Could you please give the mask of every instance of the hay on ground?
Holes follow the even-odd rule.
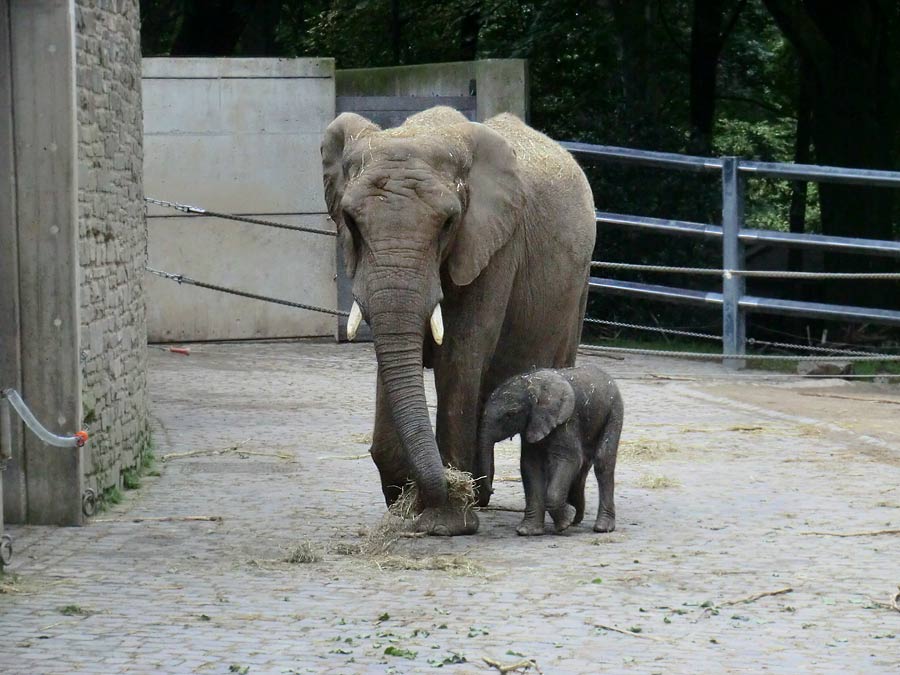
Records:
[[[445,555],[425,556],[420,558],[403,555],[387,555],[373,558],[373,562],[379,569],[388,570],[422,571],[427,570],[441,571],[460,576],[481,576],[486,572],[481,565],[458,555]]]
[[[617,455],[618,459],[626,462],[633,461],[649,461],[661,459],[667,455],[677,452],[678,448],[668,441],[641,438],[622,442],[619,447]]]
[[[680,486],[679,481],[662,475],[644,474],[638,478],[637,485],[642,488],[649,489],[660,489]]]

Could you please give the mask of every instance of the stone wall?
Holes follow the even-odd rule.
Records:
[[[77,0],[75,21],[78,142],[78,191],[82,388],[84,425],[92,435],[85,454],[85,486],[100,491],[121,484],[121,470],[139,464],[143,452],[149,447],[144,270],[147,247],[147,230],[144,212],[142,178],[143,154],[141,86],[140,20],[138,0]]]

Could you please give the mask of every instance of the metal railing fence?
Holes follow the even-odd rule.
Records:
[[[722,269],[627,265],[622,263],[596,262],[595,267],[621,267],[651,271],[708,274],[722,274],[722,293],[706,292],[676,287],[625,281],[591,276],[590,289],[634,297],[722,307],[723,355],[727,364],[741,368],[740,356],[746,354],[746,313],[766,313],[835,320],[870,322],[900,327],[900,311],[753,296],[746,294],[745,280],[748,276],[778,278],[900,279],[900,274],[880,273],[840,274],[745,270],[745,245],[752,242],[900,258],[900,242],[752,229],[744,226],[744,184],[747,178],[760,177],[900,188],[900,172],[750,161],[735,157],[710,158],[599,145],[567,142],[561,144],[582,161],[600,161],[704,173],[718,172],[721,176],[722,194],[722,226],[679,220],[671,220],[597,211],[597,224],[652,230],[669,234],[722,240]]]

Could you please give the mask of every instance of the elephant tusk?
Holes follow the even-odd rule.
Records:
[[[432,334],[436,344],[441,345],[443,340],[444,333],[444,329],[442,317],[441,305],[437,303],[431,316],[430,323]]]
[[[348,340],[353,341],[355,338],[362,319],[361,309],[356,301],[354,301],[350,311],[347,323],[347,336]]]

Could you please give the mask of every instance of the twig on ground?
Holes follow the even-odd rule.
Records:
[[[745,597],[723,602],[718,604],[719,607],[730,606],[741,604],[748,604],[764,597],[775,596],[790,593],[794,590],[791,586],[773,591],[769,591],[753,594]]]
[[[542,672],[534,659],[524,659],[514,663],[504,664],[489,657],[482,657],[483,661],[488,665],[496,669],[502,674],[513,672],[529,670],[533,668],[537,673],[542,674]]]
[[[886,602],[869,598],[870,602],[874,605],[895,611],[900,612],[900,586],[898,586],[898,592],[892,595],[889,602]]]
[[[673,381],[697,381],[697,378],[677,376],[662,375],[651,373],[646,376],[650,379],[658,380]]]
[[[525,508],[519,508],[499,506],[487,506],[485,507],[476,507],[476,510],[481,511],[497,511],[519,513],[523,513]]]
[[[212,522],[220,522],[224,519],[220,516],[210,516],[201,515],[197,516],[176,516],[154,517],[111,518],[103,518],[91,520],[94,523],[116,523],[129,522],[133,523],[148,522],[189,522],[193,521]]]
[[[251,441],[249,438],[237,444],[223,449],[208,449],[176,453],[170,453],[162,456],[160,460],[165,462],[177,459],[206,456],[211,456],[231,454],[236,454],[242,456],[251,456],[272,457],[283,460],[292,462],[296,459],[292,454],[280,452],[265,452],[245,450],[241,447]]]
[[[840,399],[851,400],[863,402],[870,402],[900,405],[900,400],[894,399],[860,397],[837,394],[806,392],[798,392],[801,396],[818,397],[822,397]]]
[[[367,458],[371,456],[368,452],[364,454],[354,455],[340,455],[322,456],[315,458],[318,460],[357,460]]]
[[[889,535],[893,535],[900,534],[900,528],[896,528],[894,529],[870,530],[866,531],[850,532],[840,533],[842,532],[812,531],[799,533],[807,536],[812,535],[824,536],[843,537],[855,537],[866,536]]]
[[[660,638],[636,632],[621,629],[604,624],[594,623],[593,626],[597,628],[631,636],[633,637],[647,639],[662,642],[668,642],[667,640]]]

